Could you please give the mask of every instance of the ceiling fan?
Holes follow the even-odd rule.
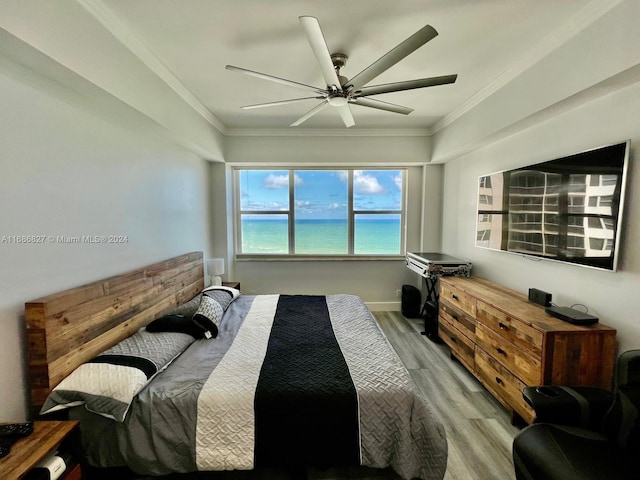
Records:
[[[456,74],[370,86],[365,86],[372,80],[438,35],[437,31],[432,27],[427,25],[398,45],[351,79],[340,75],[340,69],[345,66],[348,56],[341,53],[330,54],[317,18],[309,16],[301,16],[299,19],[318,63],[327,88],[321,88],[234,66],[227,64],[226,69],[312,92],[314,96],[243,106],[243,110],[284,105],[313,100],[322,100],[319,104],[295,121],[291,126],[298,126],[328,106],[335,108],[347,128],[356,125],[349,105],[358,105],[408,115],[413,109],[379,100],[367,98],[374,95],[454,83],[457,78]]]

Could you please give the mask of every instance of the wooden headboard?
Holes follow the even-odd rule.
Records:
[[[192,252],[119,275],[67,290],[25,303],[25,319],[27,326],[28,354],[32,410],[37,413],[51,390],[77,367],[132,334],[140,328],[170,309],[187,301],[202,291],[204,287],[203,252]]]

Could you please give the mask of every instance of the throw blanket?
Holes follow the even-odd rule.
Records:
[[[356,390],[349,373],[349,369],[333,332],[325,297],[280,296],[278,305],[256,391],[254,406],[256,422],[255,443],[255,461],[257,466],[276,466],[290,464],[301,466],[329,466],[360,465],[358,407]]]
[[[335,466],[359,464],[380,468],[391,466],[404,479],[442,480],[446,468],[447,446],[443,427],[418,395],[409,374],[362,301],[351,295],[311,296],[264,295],[239,297],[229,308],[221,324],[217,340],[198,340],[164,372],[138,395],[124,424],[101,419],[83,423],[82,439],[89,462],[97,466],[126,464],[139,473],[153,475],[200,470],[250,469],[259,466]]]

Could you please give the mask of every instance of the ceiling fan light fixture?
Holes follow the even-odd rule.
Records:
[[[346,64],[348,57],[346,54],[340,53],[334,53],[330,55],[330,57],[335,69],[339,71],[339,69],[343,68]]]

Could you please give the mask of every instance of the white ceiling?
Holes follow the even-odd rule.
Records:
[[[312,15],[318,18],[330,51],[345,53],[350,57],[341,74],[351,78],[427,23],[440,32],[438,36],[375,79],[372,83],[378,84],[457,73],[459,78],[455,84],[380,95],[374,98],[414,108],[414,112],[407,116],[356,106],[351,107],[357,125],[351,129],[423,129],[431,132],[514,78],[543,52],[554,48],[579,26],[580,16],[591,0],[314,0],[134,0],[102,0],[103,13],[118,24],[119,37],[148,64],[158,61],[171,74],[229,130],[286,128],[314,106],[314,102],[243,111],[242,105],[298,98],[306,93],[290,87],[224,70],[228,64],[324,88],[322,77],[298,19],[302,15]],[[296,129],[331,129],[344,128],[338,114],[329,107]]]

